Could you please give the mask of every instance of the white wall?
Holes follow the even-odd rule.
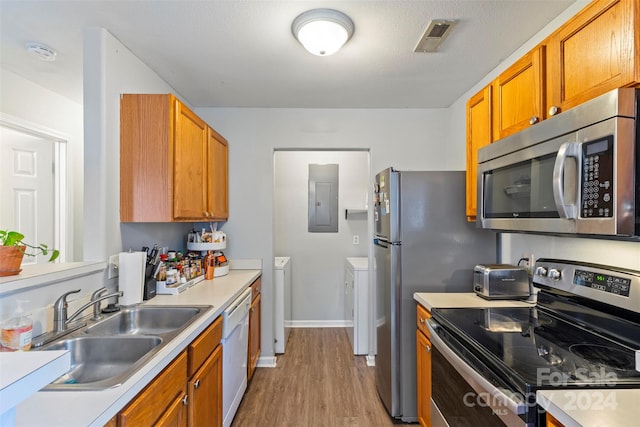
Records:
[[[344,266],[346,256],[368,256],[368,222],[366,216],[345,220],[345,208],[364,209],[369,190],[369,154],[365,151],[277,151],[274,155],[275,176],[274,181],[274,252],[276,256],[291,256],[292,274],[292,321],[295,326],[344,326],[346,321],[344,313]],[[308,233],[308,196],[309,164],[337,164],[339,176],[338,195],[338,233]],[[361,240],[359,245],[352,244],[354,234]]]
[[[84,231],[84,259],[106,261],[108,256],[130,248],[138,250],[144,245],[156,243],[174,248],[183,241],[190,225],[180,224],[124,224],[121,230],[119,211],[120,93],[172,93],[179,94],[107,31],[101,28],[87,28],[84,34],[84,96],[85,118],[85,192],[84,215],[86,219]],[[124,229],[129,240],[123,243]],[[132,241],[130,236],[136,236],[137,241]]]
[[[418,110],[414,109],[329,109],[201,108],[194,111],[229,140],[229,220],[223,228],[230,237],[227,253],[230,257],[259,258],[263,259],[263,324],[262,335],[263,343],[273,342],[273,306],[272,283],[274,248],[274,190],[273,186],[274,168],[273,154],[276,149],[368,149],[370,153],[370,184],[377,172],[389,166],[407,170],[464,170],[465,140],[454,143],[447,138],[449,118],[447,109]],[[264,343],[265,356],[273,355],[269,351]],[[373,249],[369,246],[370,258]]]
[[[64,136],[67,141],[68,153],[68,196],[69,208],[67,222],[68,238],[65,256],[67,261],[82,261],[83,201],[83,109],[82,105],[40,86],[33,83],[14,73],[0,68],[0,112],[38,126],[40,128],[50,129]]]

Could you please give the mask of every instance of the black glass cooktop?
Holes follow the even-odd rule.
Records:
[[[640,372],[635,370],[635,351],[629,346],[609,339],[538,308],[496,308],[474,309],[469,308],[433,309],[431,314],[440,325],[462,342],[464,346],[511,384],[515,384],[524,394],[540,388],[573,387],[634,387],[640,385]]]

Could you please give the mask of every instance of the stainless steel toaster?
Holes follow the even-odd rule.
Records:
[[[474,269],[473,280],[473,287],[476,294],[486,299],[525,299],[529,297],[530,291],[528,273],[524,268],[507,264],[486,264],[484,265],[476,265]]]

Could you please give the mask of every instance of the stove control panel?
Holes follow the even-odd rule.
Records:
[[[571,294],[591,299],[639,313],[640,313],[640,271],[597,264],[545,258],[541,258],[536,261],[533,277],[533,285],[538,288],[547,289],[551,292],[557,290],[565,294]]]
[[[584,286],[622,296],[629,297],[631,281],[630,279],[602,273],[595,273],[595,272],[576,269],[574,275],[573,282],[575,285]]]

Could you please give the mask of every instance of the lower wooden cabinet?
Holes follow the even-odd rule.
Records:
[[[175,426],[187,426],[187,400],[186,396],[187,372],[187,352],[185,350],[135,398],[118,414],[118,427],[131,426],[156,425]]]
[[[156,427],[183,427],[187,426],[187,419],[186,408],[188,403],[188,399],[186,395],[185,397],[175,399],[160,418],[154,425]]]
[[[223,417],[222,410],[222,346],[218,345],[211,355],[193,376],[188,383],[188,392],[190,399],[188,413],[189,426],[197,426],[218,427],[222,426]]]
[[[416,351],[416,363],[417,405],[418,421],[422,427],[431,427],[431,380],[432,376],[431,357],[431,344],[429,334],[427,327],[427,321],[431,316],[430,312],[421,305],[417,305],[417,312]]]
[[[137,396],[116,417],[118,427],[137,426],[198,427],[202,426],[213,427],[221,427],[223,422],[222,405],[222,355],[223,349],[220,343],[222,335],[222,317],[218,317],[210,326],[191,342],[187,349],[181,353]]]
[[[546,426],[549,427],[564,427],[564,424],[563,424],[554,417],[547,412],[546,415]]]
[[[420,330],[416,330],[416,334],[417,388],[417,404],[418,420],[421,426],[426,427],[431,427],[431,421],[431,342]]]
[[[261,285],[261,278],[257,278],[251,286],[252,290],[252,302],[249,315],[249,329],[248,370],[247,375],[249,381],[251,379],[257,365],[261,350],[261,295],[260,291]]]

